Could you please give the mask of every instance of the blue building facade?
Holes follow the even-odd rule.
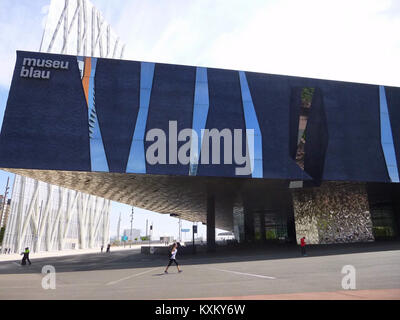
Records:
[[[286,236],[297,233],[295,223],[296,212],[301,207],[298,193],[319,192],[325,188],[344,189],[337,185],[354,184],[362,187],[368,207],[374,206],[370,203],[382,183],[394,195],[390,199],[393,235],[398,233],[398,213],[395,201],[399,179],[400,147],[400,88],[384,86],[199,67],[39,53],[19,50],[0,137],[0,167],[15,172],[22,169],[26,175],[35,176],[35,172],[69,172],[72,176],[81,173],[113,178],[109,188],[118,188],[116,177],[139,176],[150,179],[157,185],[157,176],[161,176],[173,186],[175,181],[186,179],[189,187],[196,185],[215,200],[228,183],[233,187],[234,196],[223,196],[229,204],[226,211],[231,213],[237,202],[241,199],[245,219],[242,234],[252,241],[260,232],[264,241],[265,215],[255,221],[250,212],[268,212],[271,200],[256,206],[264,191],[271,195],[276,193],[283,199],[276,206],[289,214],[274,213],[274,217],[285,216]],[[165,153],[166,163],[148,163],[146,154],[157,139],[147,139],[152,128],[167,133],[165,148],[157,151]],[[237,175],[237,168],[242,165],[229,160],[224,151],[224,144],[229,143],[251,162],[251,172]],[[233,136],[222,138],[218,149],[211,144],[206,146],[202,130],[229,131]],[[178,134],[187,128],[197,133],[197,146],[193,145],[187,151],[189,137],[179,139]],[[221,163],[206,163],[200,158],[206,147],[211,158],[216,152],[221,158]],[[189,161],[181,162],[174,152],[182,149]],[[239,130],[252,132],[235,140],[234,131]],[[373,221],[372,208],[363,208],[371,213],[369,219]],[[227,225],[234,229],[234,216]],[[137,206],[135,200],[122,200]],[[246,153],[246,149],[251,143],[251,151]]]

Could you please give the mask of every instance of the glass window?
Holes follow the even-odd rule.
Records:
[[[239,77],[241,89],[243,107],[246,129],[246,134],[248,140],[250,157],[252,168],[252,178],[263,178],[263,170],[262,147],[262,137],[257,117],[251,95],[248,85],[246,75],[244,71],[239,71]],[[247,132],[250,129],[254,130],[254,134],[248,133]],[[251,143],[252,140],[255,143]]]
[[[196,75],[195,88],[194,101],[192,129],[196,134],[198,136],[192,136],[190,156],[189,175],[196,175],[197,173],[198,164],[200,157],[200,152],[203,138],[201,130],[205,129],[209,108],[209,96],[208,87],[207,68],[197,67],[196,70]]]
[[[381,143],[384,155],[389,176],[392,182],[399,182],[399,179],[397,163],[395,152],[391,127],[386,98],[385,90],[384,86],[379,86],[380,110],[381,139]]]
[[[89,132],[90,150],[91,170],[99,172],[108,172],[109,170],[99,124],[97,117],[95,106],[95,77],[97,61],[97,58],[87,58],[83,59],[78,56],[78,66],[81,72],[82,83],[85,93],[87,92],[88,121]],[[90,67],[90,73],[83,74],[85,67]]]

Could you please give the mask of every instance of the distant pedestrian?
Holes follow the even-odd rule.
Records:
[[[110,252],[110,244],[108,244],[107,247],[106,252]]]
[[[301,248],[301,252],[303,256],[306,256],[306,246],[305,237],[302,237],[300,240],[301,244],[300,242]]]
[[[12,253],[11,252],[11,248],[8,249],[8,254]]]
[[[26,247],[24,252],[20,254],[23,255],[22,262],[21,260],[21,265],[26,265],[26,261],[28,261],[29,265],[31,265],[31,262],[29,258],[29,251],[30,253],[29,247]]]
[[[174,243],[170,252],[169,261],[169,262],[164,272],[165,273],[167,274],[168,272],[168,268],[172,265],[170,264],[175,263],[176,266],[178,270],[178,272],[182,272],[182,270],[180,270],[178,262],[176,260],[176,256],[178,249],[178,244],[176,243]]]
[[[103,251],[104,246],[102,244],[101,246],[101,254]]]

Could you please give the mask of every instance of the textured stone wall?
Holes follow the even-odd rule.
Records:
[[[317,244],[361,242],[373,241],[372,224],[369,208],[367,192],[364,184],[350,183],[328,182],[330,183],[323,183],[320,187],[310,188],[293,189],[292,193],[296,230],[296,236],[298,244],[301,237],[305,236],[308,244]]]

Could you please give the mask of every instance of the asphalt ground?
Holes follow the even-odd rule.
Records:
[[[163,273],[168,261],[168,257],[141,254],[139,250],[128,250],[108,253],[101,253],[34,259],[31,266],[21,266],[19,261],[8,261],[0,262],[0,299],[138,299],[142,300],[155,299],[400,299],[400,242],[322,246],[308,247],[307,257],[301,257],[299,247],[287,246],[271,246],[259,248],[218,249],[214,254],[176,255],[183,271],[179,274],[174,264],[170,267],[168,275]],[[343,276],[342,268],[347,265],[354,266],[356,273],[355,282],[356,290],[343,290],[342,283]],[[42,267],[48,265],[55,267],[55,289],[43,289],[42,283],[45,276],[42,272]]]

